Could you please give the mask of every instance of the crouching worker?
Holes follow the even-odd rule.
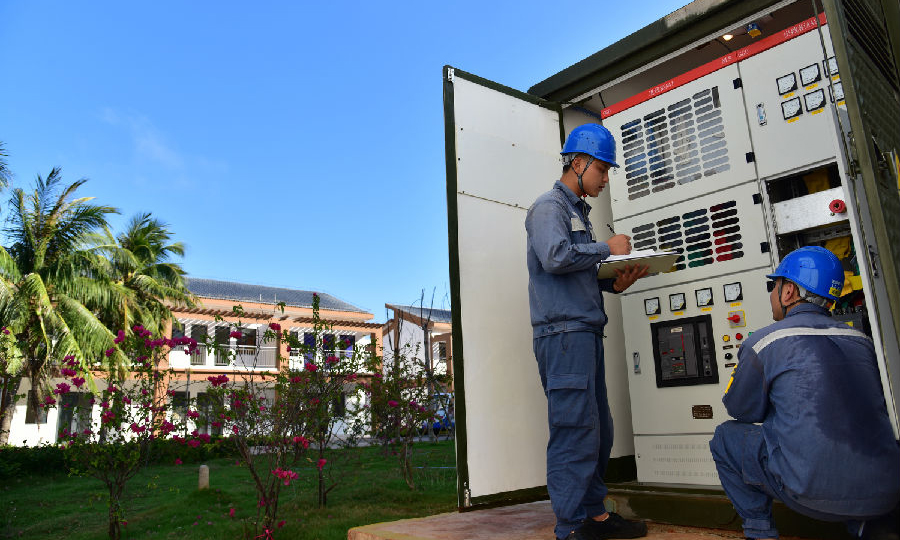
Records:
[[[718,425],[710,446],[722,485],[743,522],[744,535],[749,538],[779,538],[772,516],[772,499],[777,499],[796,512],[822,521],[845,522],[851,533],[862,538],[896,538],[896,513],[889,515],[900,500],[900,452],[888,416],[872,341],[864,334],[832,318],[828,309],[843,287],[844,275],[837,256],[821,247],[803,247],[788,254],[769,278],[768,286],[774,323],[753,333],[739,348],[737,364],[722,401],[734,420]]]

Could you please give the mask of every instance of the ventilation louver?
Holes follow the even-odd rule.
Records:
[[[717,87],[712,87],[620,126],[628,196],[632,200],[725,171],[729,169],[729,157],[725,139],[724,122]]]
[[[703,208],[650,223],[637,226],[632,229],[633,248],[639,250],[650,249],[678,251],[681,255],[677,260],[672,271],[698,267],[743,257],[740,226],[740,222],[735,201],[728,201],[708,208]]]

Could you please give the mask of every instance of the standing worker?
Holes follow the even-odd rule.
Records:
[[[598,264],[611,255],[625,255],[631,252],[630,237],[618,234],[604,242],[596,242],[593,228],[588,218],[590,207],[582,198],[598,196],[608,181],[609,167],[616,167],[614,138],[606,128],[598,124],[586,124],[573,129],[563,148],[563,173],[551,190],[541,195],[529,209],[526,220],[530,310],[533,329],[533,345],[543,387],[547,397],[550,434],[547,450],[547,486],[557,523],[555,528],[556,538],[570,540],[643,537],[648,533],[645,525],[606,511],[603,501],[608,491],[603,479],[613,443],[613,426],[607,398],[602,337],[607,318],[604,312],[602,292],[622,292],[647,273],[647,267],[634,265],[617,271],[617,278],[597,280]]]
[[[767,278],[774,323],[756,332],[742,344],[738,352],[739,361],[722,401],[734,420],[718,425],[710,446],[723,487],[741,519],[746,538],[779,538],[772,516],[772,499],[778,499],[795,511],[818,520],[846,522],[850,532],[861,538],[897,539],[897,515],[888,515],[900,500],[900,452],[889,419],[872,341],[864,334],[832,318],[828,309],[843,287],[844,275],[839,259],[823,247],[803,247],[788,254]]]

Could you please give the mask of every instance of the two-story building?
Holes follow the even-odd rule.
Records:
[[[198,308],[173,308],[176,324],[169,323],[164,331],[166,337],[188,336],[201,343],[213,342],[217,347],[198,346],[194,353],[187,355],[181,346],[168,353],[168,364],[159,367],[172,369],[169,386],[175,393],[172,404],[174,420],[181,420],[190,401],[194,399],[201,416],[209,414],[206,396],[209,385],[208,377],[222,375],[232,378],[239,374],[274,375],[281,368],[303,369],[304,359],[298,350],[290,350],[287,341],[264,340],[264,335],[270,323],[277,323],[304,344],[314,345],[313,314],[313,294],[319,297],[319,318],[330,327],[324,337],[327,353],[339,356],[350,353],[355,346],[372,345],[380,354],[382,337],[382,324],[371,322],[373,314],[326,293],[206,279],[186,278],[187,287],[198,299]],[[35,410],[24,399],[17,402],[10,429],[9,445],[32,445],[56,442],[58,431],[65,429],[81,431],[90,420],[85,415],[72,415],[70,408],[54,408],[49,411]],[[73,392],[65,396],[67,404],[83,406],[90,401],[90,394]],[[25,378],[18,392],[24,394],[31,390],[30,382]],[[99,405],[95,405],[92,417],[99,418]],[[240,315],[235,313],[234,306],[241,306]],[[239,338],[231,337],[234,331],[241,333]],[[52,387],[63,379],[49,381]],[[210,435],[219,434],[214,427]],[[328,343],[333,343],[333,349],[328,350]]]

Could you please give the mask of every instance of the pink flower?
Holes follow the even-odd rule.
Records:
[[[74,377],[72,380],[73,385],[77,388],[79,388],[85,383],[85,379],[80,377]]]
[[[235,508],[231,507],[229,511],[229,517],[234,517],[236,511]]]
[[[393,400],[389,400],[387,404],[391,407],[396,407],[398,406],[398,402]]]
[[[187,416],[192,419],[200,418],[198,417],[200,416],[198,411],[190,410],[187,412]]]
[[[317,465],[318,469],[321,471],[327,462],[327,460],[323,458],[322,458],[318,460]]]
[[[239,331],[233,331],[229,334],[231,338],[239,339],[242,337],[242,333]]]
[[[328,364],[333,364],[338,362],[339,360],[337,356],[331,355],[326,358],[325,362]]]
[[[313,372],[317,371],[318,367],[313,363],[309,362],[305,362],[304,367],[307,371]]]
[[[110,357],[114,354],[115,350],[114,346],[113,348],[108,349],[105,351],[105,355],[108,357]]]
[[[61,395],[70,392],[71,388],[67,383],[64,382],[56,384],[56,389],[52,390],[54,394]]]
[[[75,370],[73,370],[69,368],[62,368],[61,371],[62,376],[69,377],[74,377],[76,374]]]
[[[44,397],[44,403],[45,407],[48,407],[53,405],[56,404],[56,400],[50,396],[49,395]]]
[[[210,376],[206,379],[213,385],[211,386],[217,387],[225,385],[230,379],[225,375],[223,374],[218,376]]]
[[[285,525],[286,521],[285,520],[282,520],[277,524],[277,528],[281,528]]]
[[[4,335],[9,335],[10,333],[9,329],[7,327],[3,327],[2,330]]]
[[[268,324],[269,328],[276,332],[280,332],[281,331],[281,327],[279,323],[273,322]]]
[[[125,335],[124,330],[119,330],[117,334],[117,336],[114,340],[114,344],[118,344],[125,340]]]
[[[232,430],[234,434],[238,434],[238,427],[235,425],[233,425],[232,428]]]
[[[130,425],[130,429],[134,432],[139,434],[144,432],[147,429],[143,426],[141,426],[134,422]]]
[[[192,439],[188,441],[187,440],[187,444],[192,447],[195,448],[199,447],[201,445],[201,441],[200,441],[196,439]]]
[[[177,465],[181,465],[183,463],[181,459],[180,458],[176,458],[174,462]]]

